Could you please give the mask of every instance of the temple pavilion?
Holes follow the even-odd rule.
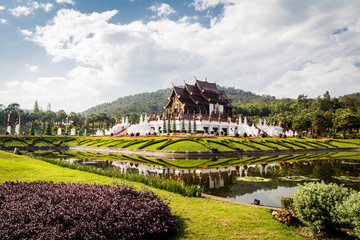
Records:
[[[123,119],[110,129],[104,132],[99,130],[97,135],[115,135],[134,134],[138,135],[157,134],[172,134],[176,133],[187,134],[224,134],[232,136],[237,134],[241,135],[245,134],[253,136],[259,136],[264,133],[274,137],[284,133],[288,136],[292,136],[295,133],[291,131],[284,132],[281,126],[269,125],[260,119],[258,124],[251,123],[246,116],[233,116],[232,111],[233,107],[230,102],[230,98],[226,95],[225,91],[218,89],[215,83],[209,83],[205,77],[205,81],[196,80],[194,85],[185,83],[183,88],[174,86],[168,99],[169,100],[165,107],[167,111],[163,113],[153,113],[141,115],[138,123],[135,124],[129,123],[128,119]]]
[[[201,81],[196,79],[194,85],[192,85],[185,83],[183,88],[174,86],[173,87],[170,97],[169,96],[169,101],[165,107],[165,109],[168,109],[170,113],[175,113],[179,112],[186,113],[207,114],[212,115],[216,114],[221,115],[231,116],[233,107],[230,103],[230,100],[224,91],[217,88],[216,83],[209,83],[205,77],[205,81]]]

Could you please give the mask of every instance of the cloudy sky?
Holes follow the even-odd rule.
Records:
[[[0,0],[0,103],[6,105],[13,102],[20,103],[23,108],[31,109],[36,99],[45,110],[50,101],[53,111],[63,110],[80,112],[100,103],[112,101],[122,96],[144,92],[148,92],[177,85],[194,82],[194,76],[201,80],[205,78],[222,86],[231,86],[261,94],[268,94],[278,97],[297,97],[300,93],[314,98],[328,90],[333,97],[360,91],[360,1],[319,0],[211,0],[161,1],[139,0]]]

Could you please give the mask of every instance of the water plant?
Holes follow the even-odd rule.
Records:
[[[173,180],[161,179],[157,177],[141,175],[137,174],[126,174],[119,171],[113,170],[112,171],[100,169],[92,166],[88,166],[76,163],[71,163],[60,160],[44,158],[37,158],[39,159],[62,167],[66,167],[72,169],[88,172],[104,176],[123,179],[135,182],[143,183],[144,184],[153,187],[180,194],[184,196],[192,197],[201,196],[202,190],[199,186],[195,185],[184,185],[183,183]]]

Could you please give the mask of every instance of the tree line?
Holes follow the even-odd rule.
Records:
[[[343,136],[358,136],[360,125],[360,93],[349,94],[338,98],[330,96],[329,91],[315,99],[309,98],[305,95],[300,95],[295,99],[287,98],[279,99],[269,96],[261,96],[241,90],[233,88],[223,88],[231,99],[234,115],[243,115],[248,116],[253,123],[257,124],[260,118],[267,121],[268,124],[278,124],[284,127],[291,128],[301,133],[305,130],[307,134],[311,131],[312,135],[325,136],[332,136],[336,135]],[[38,127],[45,128],[45,123],[50,123],[51,126],[55,126],[59,123],[71,122],[75,121],[77,128],[92,131],[107,129],[123,118],[128,117],[129,122],[135,123],[138,122],[141,114],[160,113],[165,111],[163,107],[167,104],[167,98],[170,94],[169,89],[165,89],[150,93],[139,94],[121,98],[113,102],[96,106],[90,110],[80,113],[71,112],[68,114],[63,110],[55,112],[48,107],[46,111],[40,110],[36,101],[32,110],[21,110],[19,103],[13,103],[6,106],[0,105],[0,126],[6,126],[8,115],[11,111],[11,123],[15,122],[20,107],[21,121],[21,125],[30,125],[32,121]],[[108,112],[97,112],[105,109]]]
[[[334,136],[336,133],[344,135],[354,134],[358,136],[360,125],[360,93],[357,93],[336,98],[332,98],[328,91],[322,96],[313,99],[309,98],[305,95],[300,95],[295,99],[260,99],[247,103],[234,104],[234,114],[242,114],[247,116],[251,116],[251,121],[257,124],[260,118],[266,119],[268,124],[279,124],[284,127],[288,127],[301,132],[306,131],[307,133],[312,132],[313,135],[324,136]]]

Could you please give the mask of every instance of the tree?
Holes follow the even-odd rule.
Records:
[[[34,113],[38,113],[40,110],[39,111],[38,101],[36,100],[34,104],[33,111]]]
[[[45,133],[43,134],[47,135],[51,135],[51,129],[49,121],[48,123],[47,121],[46,126]]]
[[[311,128],[312,126],[312,115],[308,111],[304,110],[299,114],[294,117],[293,126],[293,128],[297,130],[306,130]]]
[[[318,133],[320,133],[323,137],[323,131],[327,129],[332,128],[333,124],[332,123],[332,116],[330,112],[328,111],[324,113],[320,112],[315,113],[312,120],[312,125]]]
[[[56,118],[55,118],[57,122],[61,122],[62,123],[67,117],[67,115],[65,111],[63,110],[58,110],[60,111],[56,112]]]
[[[30,135],[34,135],[35,134],[34,129],[34,123],[32,120],[29,132]]]
[[[57,131],[58,127],[56,126],[55,125],[52,129],[52,132],[55,132],[56,135]]]
[[[360,116],[357,114],[348,109],[339,109],[335,112],[334,125],[335,127],[340,130],[347,130],[351,133],[351,129],[359,129],[360,127]]]

